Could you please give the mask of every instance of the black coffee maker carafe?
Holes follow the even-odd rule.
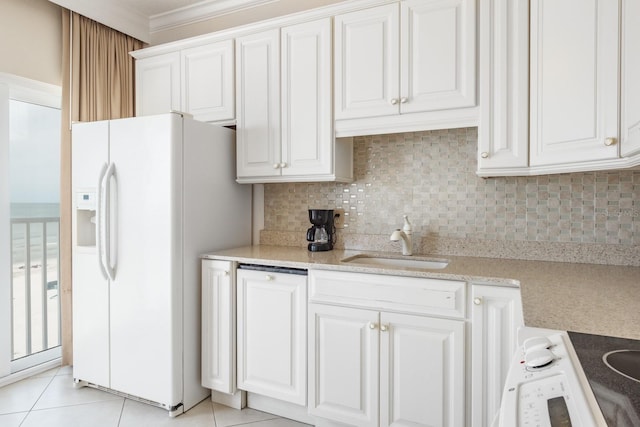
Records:
[[[320,251],[328,251],[333,249],[334,240],[335,238],[334,215],[334,210],[313,209],[309,209],[309,220],[314,225],[307,230],[307,241],[312,242],[308,244],[308,250],[313,252]]]

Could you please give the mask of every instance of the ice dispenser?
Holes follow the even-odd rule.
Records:
[[[76,193],[76,226],[77,246],[94,247],[96,246],[96,216],[97,208],[96,191],[85,191]]]

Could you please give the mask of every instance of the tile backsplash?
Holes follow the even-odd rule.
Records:
[[[300,236],[299,246],[305,246],[304,232],[309,226],[307,208],[344,209],[346,227],[338,232],[339,240],[345,249],[378,249],[379,242],[386,242],[391,231],[402,226],[402,214],[408,214],[413,226],[414,240],[419,239],[424,250],[434,240],[518,245],[525,252],[528,243],[563,243],[577,245],[587,249],[612,245],[633,253],[640,246],[640,171],[615,171],[578,173],[525,177],[480,178],[475,173],[477,166],[477,128],[458,129],[360,137],[354,139],[354,182],[349,184],[331,183],[265,184],[265,228],[261,237],[262,243],[278,243],[269,241],[280,233],[295,233]],[[381,236],[372,248],[362,247],[361,236]]]

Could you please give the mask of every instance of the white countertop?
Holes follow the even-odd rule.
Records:
[[[525,324],[530,326],[636,339],[640,339],[640,267],[617,266],[471,257],[428,255],[423,256],[451,260],[445,269],[431,270],[388,266],[383,268],[340,262],[345,258],[362,253],[374,253],[354,250],[334,250],[326,252],[311,252],[299,247],[258,245],[225,250],[204,254],[202,258],[226,260],[266,265],[313,269],[322,269],[418,277],[458,280],[475,283],[491,283],[504,286],[519,286],[521,290]]]

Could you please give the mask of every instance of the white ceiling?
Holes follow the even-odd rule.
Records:
[[[148,43],[151,32],[153,32],[181,26],[268,3],[275,2],[279,0],[103,0],[97,1],[75,0],[48,0]]]

